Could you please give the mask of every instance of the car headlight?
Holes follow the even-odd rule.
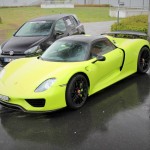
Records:
[[[48,89],[53,85],[56,80],[56,78],[52,78],[48,79],[42,83],[36,88],[35,92],[42,92]]]
[[[35,46],[29,49],[24,52],[25,55],[29,55],[41,53],[42,51],[39,45],[37,46]]]
[[[4,76],[5,72],[5,69],[4,69],[0,71],[0,79]]]

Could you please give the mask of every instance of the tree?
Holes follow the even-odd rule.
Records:
[[[0,24],[2,24],[2,18],[0,16]]]

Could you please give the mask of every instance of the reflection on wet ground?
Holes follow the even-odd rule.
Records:
[[[0,146],[2,150],[9,149],[13,150],[26,149],[34,149],[69,150],[101,150],[150,150],[150,145],[149,141],[150,137],[150,118],[149,120],[150,112],[150,72],[144,75],[140,75],[136,74],[111,86],[100,92],[90,97],[87,102],[85,106],[79,110],[75,111],[71,111],[67,109],[64,109],[56,112],[43,114],[29,114],[8,109],[1,107],[0,114]]]

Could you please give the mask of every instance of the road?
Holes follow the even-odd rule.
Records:
[[[87,102],[84,107],[76,111],[71,111],[66,108],[56,112],[43,114],[29,114],[1,107],[0,112],[0,150],[32,150],[34,149],[39,150],[43,149],[44,150],[150,150],[150,141],[149,143],[150,135],[150,71],[146,74],[142,75],[136,74],[123,80],[88,98]],[[103,32],[98,23],[85,24],[86,30],[90,33],[97,34],[107,31],[111,28],[108,25],[108,30],[103,28]],[[96,32],[93,28],[94,33],[90,29],[89,25],[95,26]]]
[[[109,21],[105,22],[101,22],[89,23],[83,23],[83,24],[85,28],[86,34],[97,35],[110,31],[111,27],[111,25],[116,21]]]

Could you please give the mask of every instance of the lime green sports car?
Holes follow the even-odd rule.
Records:
[[[8,64],[0,73],[0,104],[10,107],[18,108],[24,111],[30,112],[53,111],[67,106],[72,109],[77,109],[83,106],[89,96],[103,89],[128,76],[137,72],[142,73],[146,73],[150,66],[150,46],[148,41],[143,39],[132,39],[116,38],[111,36],[105,35],[96,36],[84,35],[74,35],[76,36],[71,36],[60,39],[53,43],[40,57],[34,58],[24,58],[15,60]]]

